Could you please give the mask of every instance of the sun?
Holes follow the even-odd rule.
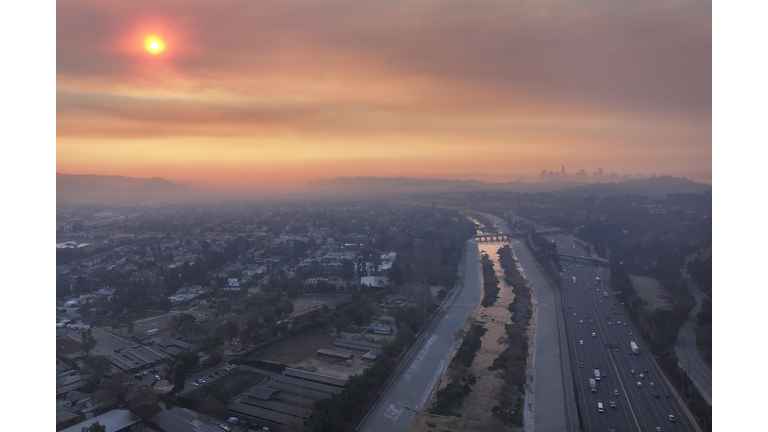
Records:
[[[145,38],[144,43],[145,48],[149,53],[154,54],[158,54],[164,51],[165,45],[162,39],[156,36],[149,36]]]

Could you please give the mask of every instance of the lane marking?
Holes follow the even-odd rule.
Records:
[[[396,404],[390,404],[390,405],[386,411],[385,410],[384,416],[394,421],[397,421],[399,417],[402,413],[404,409],[397,409],[395,405]]]
[[[428,352],[432,344],[438,339],[434,334],[427,342],[424,347],[415,358],[417,359],[413,362],[404,376],[404,380],[410,380],[411,378],[418,368]]]

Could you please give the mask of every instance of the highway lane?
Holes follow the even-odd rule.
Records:
[[[530,284],[537,303],[534,321],[534,331],[531,342],[534,352],[529,366],[533,369],[527,380],[526,389],[526,408],[524,418],[526,432],[555,431],[576,431],[578,427],[578,418],[574,394],[565,329],[561,314],[562,304],[557,290],[545,276],[539,264],[521,240],[512,238],[510,245],[526,278]],[[486,214],[503,234],[513,233],[504,221],[495,216]]]
[[[471,312],[476,305],[480,295],[480,257],[477,243],[471,240],[466,242],[466,252],[463,267],[463,283],[453,291],[442,311],[411,349],[407,358],[395,377],[366,417],[356,429],[362,432],[403,432],[407,430],[416,414],[428,401],[428,397],[440,375],[444,373],[451,359],[449,354],[456,345],[458,331],[464,327]]]
[[[627,323],[620,306],[609,289],[609,270],[562,259],[564,265],[563,306],[570,350],[573,354],[571,360],[574,379],[585,431],[655,431],[658,425],[665,431],[693,431],[698,430],[687,417],[666,381],[642,342],[630,333],[635,334],[632,324]],[[608,375],[597,383],[597,392],[591,393],[589,387],[589,378],[594,378],[594,364],[599,365],[601,372]],[[640,348],[640,354],[631,354],[629,341],[635,341]],[[598,413],[597,402],[603,402],[604,412]],[[675,415],[677,421],[673,423],[667,417],[668,413]],[[644,379],[638,377],[644,369],[649,370]],[[617,408],[610,408],[610,401],[616,401]],[[613,395],[614,389],[619,390],[619,396]],[[601,277],[600,283],[596,283],[596,275]],[[652,393],[660,394],[658,400]],[[575,276],[577,280],[575,284],[571,280]],[[642,383],[642,387],[636,386],[638,381]],[[671,398],[663,397],[667,392]],[[655,386],[649,386],[652,380]]]

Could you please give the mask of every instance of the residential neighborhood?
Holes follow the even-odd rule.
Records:
[[[464,240],[475,232],[475,224],[457,212],[429,206],[399,205],[373,201],[347,205],[294,203],[185,206],[181,204],[120,206],[59,206],[57,213],[56,276],[57,430],[78,430],[96,423],[113,425],[107,430],[187,430],[191,421],[200,430],[277,430],[309,420],[315,403],[340,392],[349,378],[362,373],[383,357],[395,359],[456,283],[456,271]]]

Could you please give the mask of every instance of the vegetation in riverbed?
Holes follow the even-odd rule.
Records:
[[[454,409],[461,404],[464,399],[472,390],[471,386],[476,382],[476,377],[469,371],[475,356],[481,345],[481,339],[487,329],[475,321],[462,336],[464,340],[449,366],[447,376],[450,381],[448,385],[437,392],[434,403],[429,407],[429,412],[433,414],[461,417]]]
[[[508,309],[512,314],[512,323],[505,326],[506,335],[504,341],[507,347],[494,361],[489,369],[503,371],[504,384],[499,392],[498,397],[499,404],[492,409],[493,415],[506,425],[523,426],[523,410],[525,406],[525,388],[529,341],[527,331],[532,313],[532,295],[530,287],[526,284],[517,267],[515,259],[509,246],[505,246],[499,249],[500,262],[505,272],[506,279],[512,283],[515,296],[513,302],[508,305]]]
[[[484,308],[493,305],[498,298],[499,289],[498,285],[499,281],[495,274],[493,262],[487,254],[483,254],[481,258],[483,277],[483,286],[484,296],[481,304]]]

